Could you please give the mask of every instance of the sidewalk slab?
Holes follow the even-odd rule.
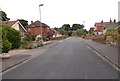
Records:
[[[38,48],[25,51],[20,52],[22,51],[19,52],[19,50],[15,51],[12,51],[8,53],[12,55],[13,56],[7,59],[2,59],[0,62],[0,72],[4,72],[5,70],[10,69],[10,68],[15,66],[25,61],[26,60],[30,59],[28,58],[33,58],[41,54],[42,53],[44,53],[46,49],[41,48],[40,46],[39,48]],[[46,41],[48,42],[44,42],[44,46],[45,45],[52,43],[52,41]],[[40,48],[42,49],[40,51]],[[39,50],[39,51],[38,52],[38,50]],[[14,54],[13,55],[13,53],[14,53]],[[38,53],[39,53],[39,54],[38,55]]]
[[[30,59],[28,58],[32,55],[25,55],[17,54],[19,55],[15,55],[8,59],[3,59],[1,65],[2,63],[2,69],[1,67],[0,72],[2,72],[14,66],[19,64],[28,59]]]
[[[87,45],[91,47],[103,56],[104,56],[111,60],[116,64],[118,65],[118,48],[113,46],[108,45],[99,43],[88,39],[84,39],[84,41]]]

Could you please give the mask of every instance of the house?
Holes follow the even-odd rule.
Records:
[[[16,31],[17,29],[20,33],[21,37],[22,37],[27,34],[27,31],[26,30],[20,22],[16,20],[17,21],[2,21],[3,23],[8,25],[15,29]]]
[[[54,32],[53,38],[57,37],[61,37],[62,35],[57,31],[53,28],[52,29]]]
[[[31,24],[27,26],[26,27],[27,32],[31,35],[35,37],[42,34],[42,36],[44,36],[49,37],[53,35],[53,31],[51,29],[47,24],[43,23],[41,23],[41,22],[37,20],[38,21],[33,22],[32,20],[31,23]]]
[[[110,18],[110,21],[108,22],[103,22],[103,20],[100,22],[95,23],[94,27],[95,25],[95,30],[94,31],[95,35],[97,35],[102,34],[105,29],[105,25],[110,24],[116,24],[116,22],[115,18],[113,22]]]
[[[112,23],[114,24],[106,24],[104,27],[103,35],[104,33],[105,35],[105,32],[109,29],[115,29],[119,26],[118,25],[117,23]]]

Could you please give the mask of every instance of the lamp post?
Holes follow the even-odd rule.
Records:
[[[43,32],[42,28],[41,15],[41,6],[43,6],[43,4],[40,4],[39,7],[40,18],[40,22],[41,32],[40,30],[41,36],[41,44],[43,47],[43,41],[42,30]]]

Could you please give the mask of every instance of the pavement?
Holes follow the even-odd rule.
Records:
[[[119,59],[118,57],[120,56],[118,56],[119,52],[119,48],[111,45],[99,43],[91,40],[92,39],[83,39],[84,42],[94,50],[100,54],[104,57],[106,58],[104,59],[107,59],[112,63],[118,67],[120,67],[119,64],[118,60],[119,62],[118,58]]]
[[[29,54],[28,53],[34,56],[35,55],[36,57],[23,64],[18,67],[11,70],[2,75],[2,78],[5,79],[118,79],[118,71],[114,69],[111,65],[106,62],[97,55],[90,49],[87,47],[85,42],[82,41],[84,40],[77,38],[79,37],[72,37],[69,39],[67,39],[59,42],[59,44],[56,40],[56,44],[53,43],[50,44],[41,48],[37,48],[26,52],[25,54]],[[41,49],[46,50],[40,55],[42,51],[41,50]],[[45,48],[49,48],[50,49],[45,49]],[[54,44],[54,46],[52,45]]]
[[[43,53],[50,47],[58,43],[56,42],[55,42],[52,44],[49,43],[53,43],[51,42],[53,41],[46,41],[48,42],[44,42],[45,47],[44,45],[44,47],[40,47],[35,49],[27,50],[14,50],[9,52],[9,55],[10,53],[11,57],[7,59],[4,59],[0,60],[0,73],[5,71],[23,62],[29,59],[31,59]],[[40,52],[39,54],[37,53]],[[47,44],[51,44],[49,45]],[[37,50],[38,52],[36,52]],[[39,51],[38,50],[39,48]]]

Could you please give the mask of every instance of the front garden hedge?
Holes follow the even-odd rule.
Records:
[[[1,25],[2,29],[1,27],[2,33],[2,47],[1,45],[2,49],[2,53],[6,53],[10,50],[12,49],[19,48],[21,43],[21,39],[19,31],[18,31],[14,29],[10,26],[2,23],[2,27]],[[1,23],[0,22],[0,24],[1,24]]]

